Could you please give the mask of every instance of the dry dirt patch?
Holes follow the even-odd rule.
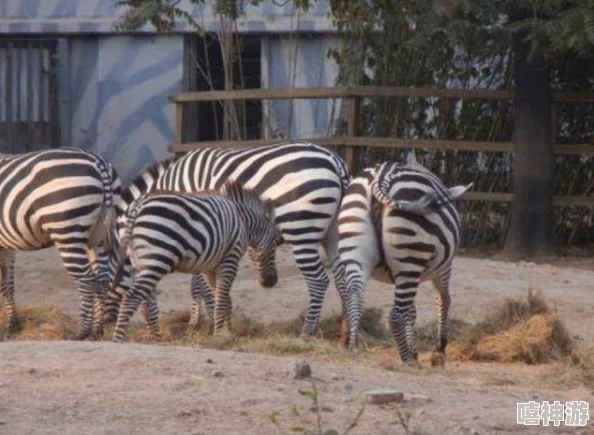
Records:
[[[283,370],[292,357],[159,345],[25,341],[0,343],[0,434],[111,433],[275,434],[275,427],[267,420],[270,412],[279,412],[278,421],[288,430],[298,423],[289,409],[296,404],[310,425],[314,423],[310,400],[297,392],[309,386],[307,382],[288,379]],[[364,391],[390,387],[431,397],[432,401],[406,404],[413,408],[412,427],[424,433],[543,433],[543,428],[520,428],[515,424],[516,402],[531,400],[587,400],[594,403],[590,389],[578,386],[583,375],[568,370],[564,363],[534,365],[449,362],[445,369],[408,370],[395,363],[397,355],[393,349],[380,349],[390,370],[372,367],[365,354],[353,359],[332,348],[330,352],[308,352],[315,376],[320,377],[321,402],[328,409],[322,413],[326,428],[344,429],[359,408]],[[594,261],[581,260],[578,268],[569,263],[553,265],[517,264],[461,257],[455,261],[452,285],[452,316],[475,324],[506,298],[524,295],[529,288],[542,293],[581,348],[594,344],[594,305],[591,298],[594,282]],[[285,247],[279,253],[280,284],[274,289],[263,289],[255,282],[253,272],[244,263],[232,294],[235,309],[265,324],[298,317],[308,301],[304,283]],[[79,300],[53,249],[21,254],[17,258],[17,302],[20,307],[50,305],[75,315]],[[397,422],[396,405],[382,407],[368,406],[353,434],[382,434],[405,433]],[[159,302],[163,312],[187,309],[190,302],[187,276],[174,274],[163,281]],[[372,283],[366,293],[366,306],[388,311],[394,295],[389,286]],[[417,298],[419,326],[435,319],[432,287],[424,283]],[[339,301],[335,290],[330,287],[322,316],[326,317],[338,311]],[[575,363],[589,365],[593,356],[584,351]],[[561,427],[553,433],[577,433],[574,429]],[[222,371],[223,377],[211,376],[214,370]]]

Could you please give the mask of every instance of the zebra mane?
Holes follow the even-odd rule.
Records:
[[[239,183],[234,181],[226,181],[223,185],[219,194],[226,196],[238,203],[239,203],[257,212],[263,212],[267,218],[274,220],[274,205],[271,200],[262,200],[258,194],[253,189],[246,188]]]

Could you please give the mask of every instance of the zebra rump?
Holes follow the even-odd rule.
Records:
[[[349,349],[354,350],[357,329],[363,311],[362,294],[370,278],[393,284],[395,288],[395,297],[389,320],[390,326],[402,360],[407,363],[415,362],[418,358],[415,320],[416,316],[414,301],[419,283],[431,279],[434,283],[438,292],[436,303],[439,317],[437,350],[444,355],[447,344],[447,320],[450,302],[449,287],[452,260],[457,252],[460,240],[460,217],[454,201],[473,185],[459,186],[448,189],[436,175],[421,165],[413,158],[409,158],[406,164],[387,162],[365,170],[350,183],[339,213],[339,232],[340,278],[348,290],[348,304],[346,312],[349,320]]]
[[[81,298],[79,313],[79,329],[74,338],[83,339],[91,334],[93,326],[100,327],[92,322],[93,308],[100,319],[101,300],[105,294],[108,278],[105,270],[94,270],[93,261],[108,247],[116,213],[115,204],[119,202],[121,183],[114,168],[102,158],[90,152],[73,148],[61,148],[16,155],[2,155],[0,159],[0,201],[3,207],[0,217],[0,261],[1,289],[10,326],[15,323],[14,280],[14,251],[43,249],[53,245],[57,249],[68,272],[75,282]]]
[[[229,291],[235,278],[240,260],[246,250],[265,280],[274,283],[277,279],[275,261],[276,235],[274,223],[274,208],[271,202],[262,202],[258,196],[234,183],[226,183],[219,194],[212,192],[204,192],[193,194],[169,192],[158,190],[143,196],[129,207],[126,216],[126,227],[122,234],[118,270],[107,299],[108,311],[119,305],[114,341],[122,341],[130,318],[142,302],[146,301],[147,326],[153,338],[158,338],[158,309],[155,302],[154,291],[157,284],[164,276],[175,271],[193,274],[202,278],[197,289],[192,288],[192,296],[196,304],[204,297],[216,333],[224,324],[229,325],[231,308]],[[126,257],[131,261],[133,285],[121,300],[113,290],[117,286]],[[214,288],[210,288],[209,283],[213,283]],[[214,289],[214,302],[211,296]]]

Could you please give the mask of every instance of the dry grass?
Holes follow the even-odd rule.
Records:
[[[449,359],[458,360],[509,362],[524,362],[530,364],[537,364],[560,360],[571,355],[573,344],[569,333],[556,314],[550,308],[540,295],[529,291],[526,298],[508,299],[495,311],[481,322],[475,325],[463,330],[464,339],[456,341],[450,346],[448,354]]]
[[[20,308],[17,312],[18,320],[18,331],[10,336],[11,340],[58,340],[69,339],[76,333],[77,320],[76,318],[51,305],[40,305],[42,306],[24,307]],[[8,325],[4,317],[0,323],[0,341],[4,341],[8,335]]]
[[[594,384],[594,350],[585,354],[572,353],[572,342],[563,324],[540,295],[528,292],[527,297],[507,300],[481,322],[473,325],[455,318],[450,321],[450,345],[448,349],[448,359],[462,361],[524,362],[530,364],[544,363],[562,360],[572,354],[571,368],[580,372],[580,376]],[[304,320],[303,314],[289,321],[265,324],[238,312],[234,313],[231,332],[213,336],[208,334],[204,325],[199,331],[188,330],[189,312],[177,311],[162,316],[162,345],[198,346],[223,350],[233,350],[281,355],[298,354],[330,357],[345,357],[345,351],[338,344],[341,316],[336,314],[321,320],[318,337],[306,342],[297,338]],[[10,339],[21,340],[44,339],[54,340],[71,338],[75,331],[76,319],[52,306],[26,307],[18,312],[22,328]],[[375,308],[367,308],[364,313],[360,329],[362,357],[371,364],[389,369],[395,369],[400,366],[398,353],[382,320],[382,310]],[[419,328],[419,345],[421,353],[434,349],[436,335],[436,323],[432,322]],[[138,321],[130,325],[128,333],[130,341],[146,341],[147,335],[144,326]],[[0,322],[0,337],[6,336],[6,326]],[[112,327],[106,330],[105,339],[111,339]]]

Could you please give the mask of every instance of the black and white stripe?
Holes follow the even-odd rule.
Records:
[[[193,192],[212,189],[217,190],[227,181],[236,182],[255,192],[262,199],[271,201],[275,204],[276,226],[284,241],[291,246],[297,265],[305,279],[309,294],[308,310],[302,332],[302,337],[309,337],[315,333],[329,280],[320,257],[319,246],[324,248],[333,270],[336,275],[338,235],[336,216],[350,177],[344,161],[331,151],[312,143],[291,143],[287,144],[237,150],[216,148],[201,148],[186,154],[172,164],[158,181],[156,187],[162,190]]]
[[[108,251],[104,251],[102,257],[97,259],[97,267],[102,268],[109,278],[110,283],[114,279],[119,262],[117,255],[117,245],[119,244],[120,236],[123,232],[126,226],[126,214],[129,208],[133,203],[154,189],[157,181],[173,162],[173,158],[168,160],[159,161],[150,166],[137,176],[126,186],[122,188],[120,198],[116,206],[117,219],[114,231],[114,249]],[[108,290],[110,303],[104,307],[104,322],[110,322],[116,320],[119,305],[114,303],[115,300],[121,300],[122,295],[126,294],[129,290],[132,284],[130,262],[126,259],[122,276],[117,286]],[[149,307],[143,302],[142,312],[148,323],[148,314],[150,310],[159,310],[156,306]]]
[[[79,314],[79,330],[74,338],[83,339],[91,334],[93,304],[96,308],[102,305],[96,301],[105,294],[106,276],[94,271],[92,262],[102,251],[115,216],[115,205],[118,201],[121,187],[119,178],[111,165],[95,154],[83,150],[71,148],[60,148],[24,154],[0,156],[0,202],[2,206],[0,217],[0,258],[1,288],[9,324],[13,325],[15,318],[14,285],[14,251],[43,249],[52,245],[56,247],[68,272],[75,282],[81,299]]]
[[[132,265],[133,285],[121,300],[108,298],[108,305],[112,302],[119,305],[114,341],[119,342],[125,338],[127,324],[141,302],[147,301],[149,307],[156,307],[154,292],[157,283],[166,275],[175,271],[194,274],[197,280],[204,274],[214,285],[214,332],[219,330],[225,325],[230,326],[231,302],[229,292],[237,273],[240,260],[246,251],[259,270],[261,281],[273,286],[277,280],[275,264],[276,230],[274,223],[274,205],[268,201],[261,201],[256,194],[233,183],[226,183],[219,194],[205,192],[192,194],[154,191],[141,198],[130,206],[126,214],[126,227],[122,234],[120,252],[121,266],[117,269],[122,273],[125,257],[129,259]],[[152,335],[158,337],[158,311],[150,309],[148,313],[148,325]],[[113,283],[115,287],[122,274],[118,272]],[[198,295],[192,292],[193,299],[197,302]],[[202,283],[208,287],[207,281],[202,277]]]
[[[410,157],[406,164],[388,163],[367,169],[350,183],[339,213],[339,247],[341,275],[348,289],[349,347],[354,349],[356,333],[363,309],[362,294],[370,277],[395,285],[395,294],[393,307],[390,313],[389,322],[403,362],[411,363],[418,358],[416,338],[416,312],[414,301],[419,283],[431,279],[437,290],[436,303],[439,317],[437,350],[445,355],[448,334],[447,322],[450,303],[449,286],[452,260],[457,252],[460,239],[460,218],[453,201],[471,186],[459,186],[447,190],[440,179]]]

